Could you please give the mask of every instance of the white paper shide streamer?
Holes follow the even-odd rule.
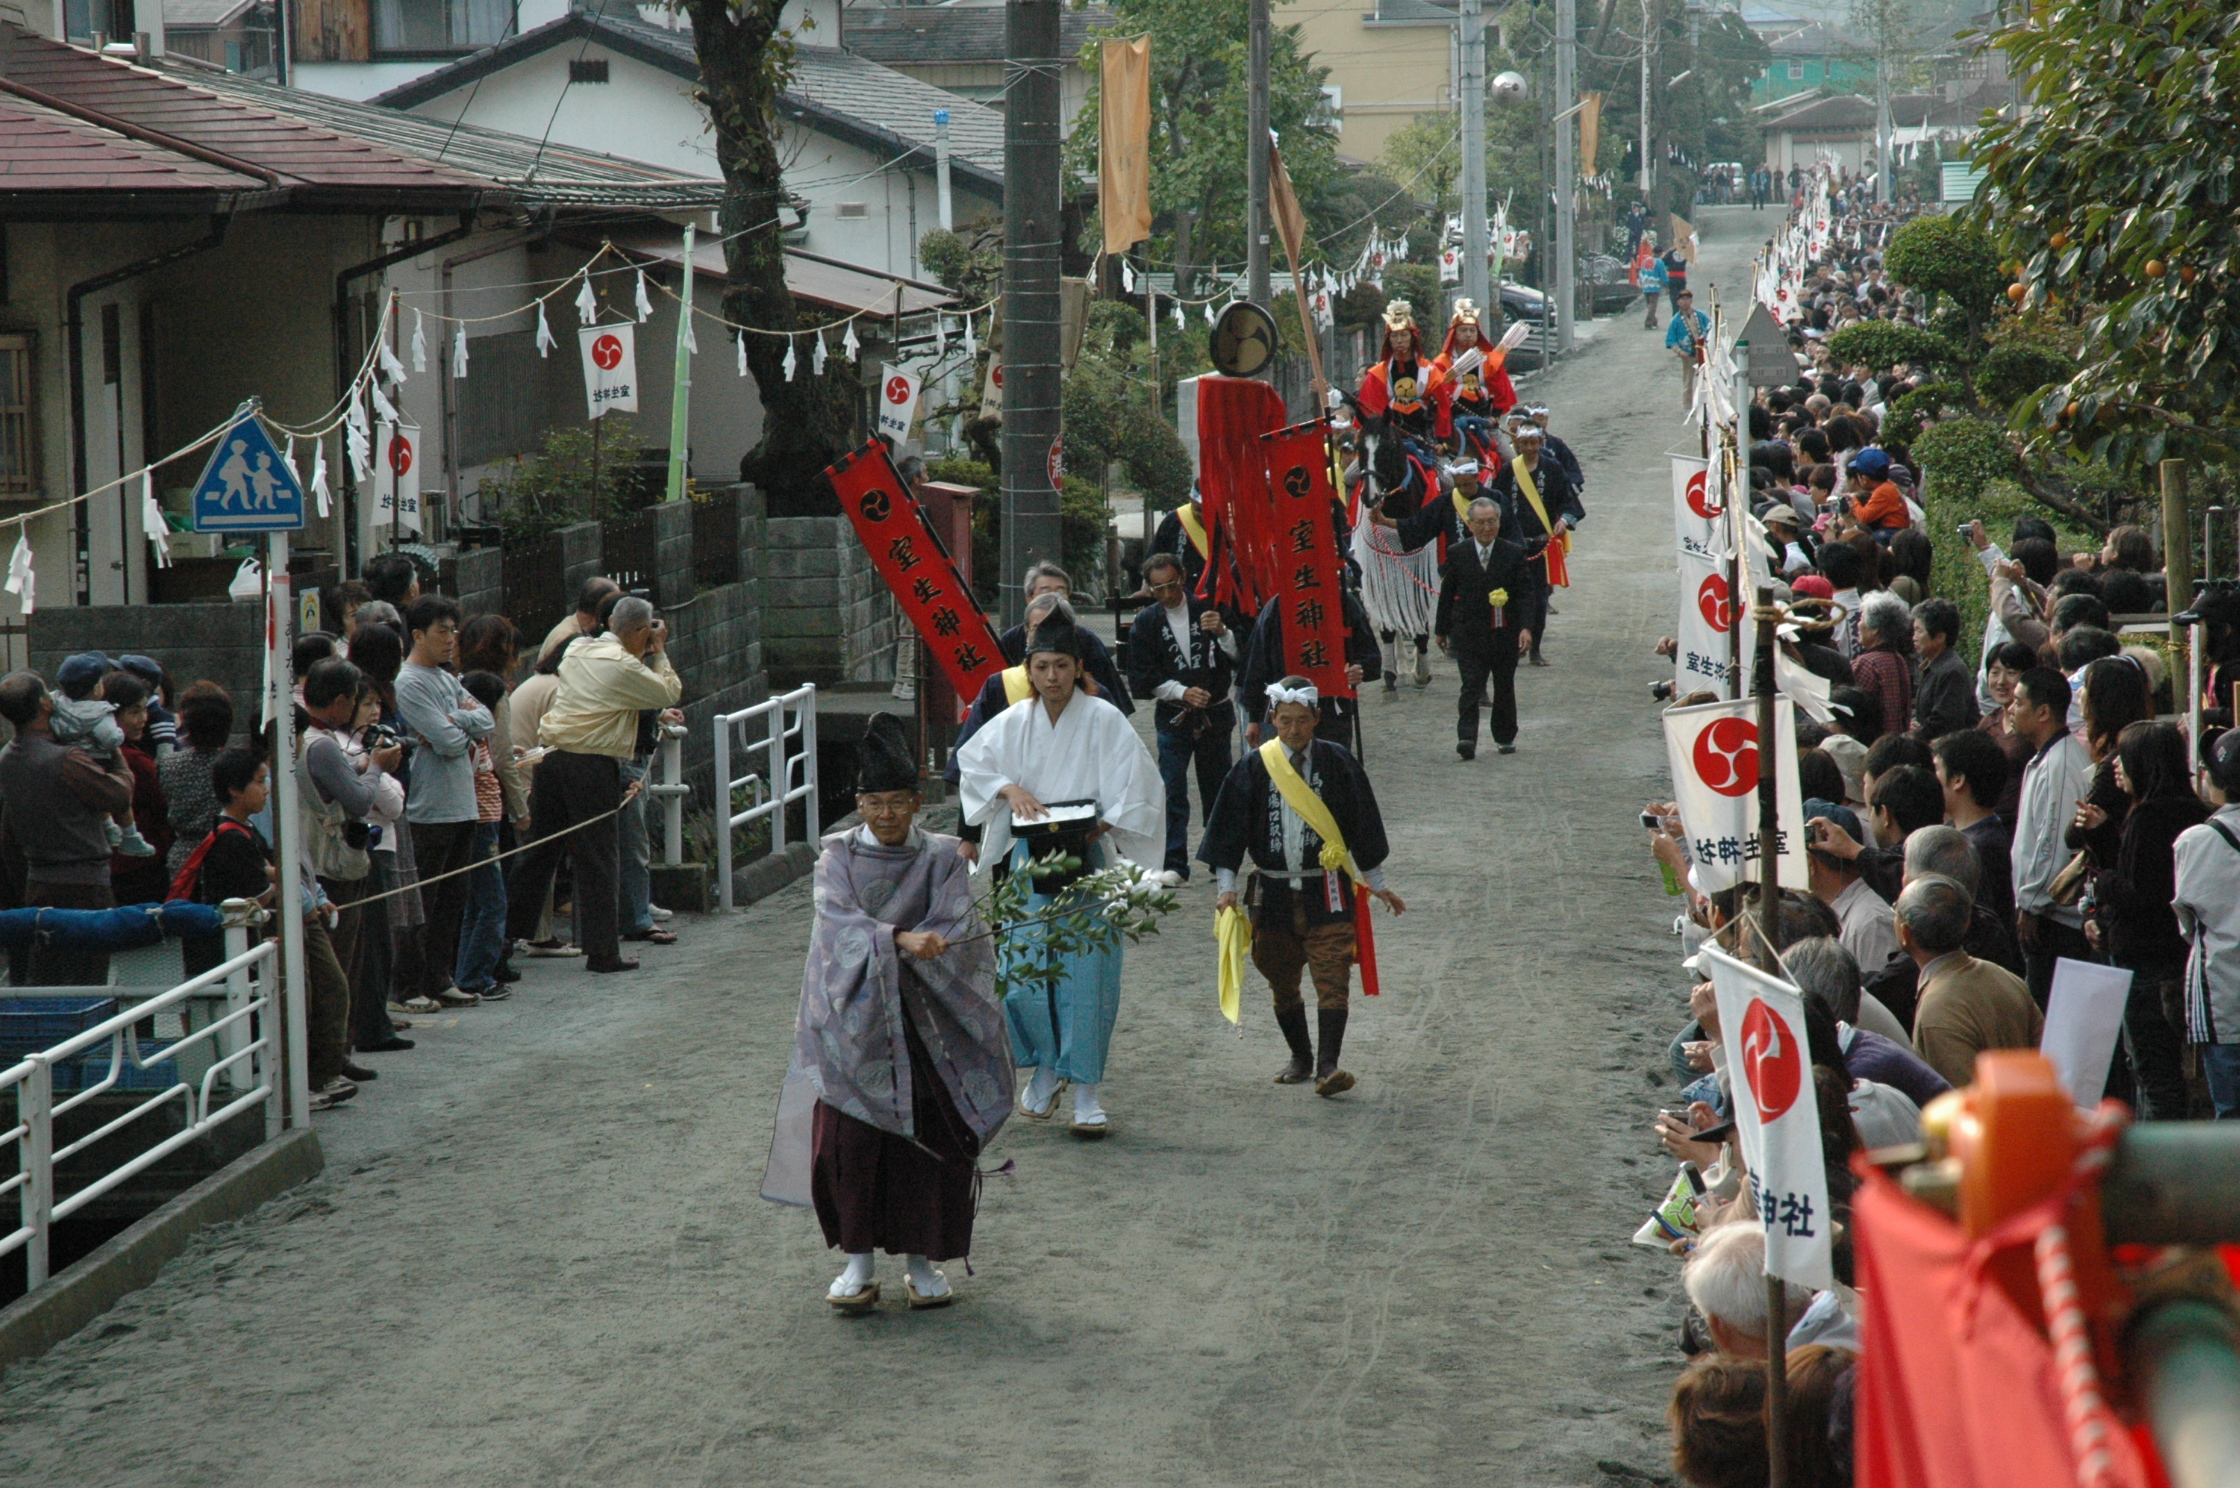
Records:
[[[824,373],[828,356],[827,348],[822,331],[812,332],[813,340],[813,351],[811,357],[811,367],[812,375],[821,377]]]
[[[597,299],[587,269],[582,273],[582,284],[574,303],[582,325],[589,326],[596,322],[598,311]]]
[[[427,369],[428,351],[425,333],[424,319],[422,311],[416,308],[414,312],[414,326],[411,344],[414,372],[425,373]]]
[[[749,375],[746,345],[746,337],[744,332],[740,332],[735,337],[735,341],[737,357],[737,372],[739,377],[744,378]]]
[[[18,538],[9,561],[4,589],[18,597],[22,614],[30,616],[35,610],[35,575],[33,569],[33,551],[26,535],[19,525]]]
[[[452,369],[452,375],[455,380],[464,379],[467,375],[469,356],[466,333],[463,325],[458,328],[455,342]]]
[[[330,516],[331,498],[323,438],[314,442],[313,469],[310,485],[310,491],[317,504],[319,515],[323,518]]]
[[[635,303],[637,319],[642,323],[649,321],[653,312],[644,272],[640,269],[636,276]]]
[[[851,319],[847,324],[842,346],[843,353],[849,362],[855,362],[859,358],[860,346],[854,321]],[[819,338],[821,343],[821,333]]]
[[[141,472],[142,498],[142,517],[145,536],[153,547],[159,567],[170,567],[169,528],[156,495],[152,467]]]
[[[544,304],[541,300],[537,302],[537,321],[535,337],[535,345],[542,359],[548,359],[551,351],[557,343],[547,321]]]
[[[798,360],[793,338],[788,336],[787,347],[782,367],[787,382],[795,380]]]
[[[356,481],[363,485],[372,475],[370,434],[365,407],[360,399],[353,395],[345,416],[345,448]]]

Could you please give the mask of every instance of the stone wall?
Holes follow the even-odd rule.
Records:
[[[790,687],[802,682],[887,681],[893,677],[898,611],[849,523],[842,517],[768,518],[762,568],[766,589],[764,637],[772,685]]]

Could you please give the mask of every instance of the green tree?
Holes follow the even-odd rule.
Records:
[[[2020,267],[2027,304],[2074,306],[2080,332],[2073,373],[2016,415],[2036,445],[2131,470],[2179,453],[2229,458],[2237,443],[2230,407],[2240,378],[2240,230],[2230,153],[2213,142],[2240,136],[2240,9],[2185,0],[2048,0],[1996,35],[2029,105],[2016,118],[1991,121],[1977,140],[1974,157],[1986,171],[1976,210]]]
[[[1151,35],[1151,189],[1154,218],[1152,257],[1175,264],[1177,293],[1191,293],[1199,266],[1215,261],[1240,262],[1245,256],[1248,9],[1242,4],[1186,0],[1113,0],[1117,35]],[[1285,165],[1314,231],[1339,222],[1326,199],[1338,173],[1335,140],[1321,86],[1328,73],[1301,55],[1296,27],[1273,32],[1270,60],[1270,123],[1281,144]],[[1078,183],[1096,174],[1100,104],[1094,82],[1065,149],[1068,168]],[[1085,64],[1094,76],[1099,55],[1094,41],[1084,51]]]

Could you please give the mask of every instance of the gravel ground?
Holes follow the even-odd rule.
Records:
[[[727,921],[693,921],[635,977],[592,978],[562,963],[530,962],[516,999],[418,1026],[419,1050],[380,1058],[381,1082],[321,1122],[327,1173],[239,1224],[219,1228],[82,1335],[0,1380],[0,1481],[116,1485],[922,1485],[964,1480],[1026,1485],[1595,1485],[1667,1480],[1662,1404],[1678,1362],[1676,1267],[1627,1241],[1667,1174],[1647,1134],[1679,1008],[1666,905],[1634,819],[1666,775],[1647,684],[1672,601],[1666,451],[1679,437],[1676,377],[1658,337],[1620,321],[1572,361],[1529,384],[1586,464],[1591,512],[1541,670],[1523,671],[1521,753],[1463,764],[1452,754],[1454,672],[1442,663],[1427,691],[1372,695],[1366,754],[1396,846],[1389,871],[1412,912],[1379,925],[1385,996],[1357,1003],[1345,1060],[1361,1087],[1335,1102],[1269,1083],[1282,1049],[1256,980],[1241,1039],[1217,1016],[1207,882],[1193,883],[1168,934],[1131,951],[1107,1097],[1116,1135],[1098,1146],[1014,1121],[991,1154],[1018,1175],[988,1182],[972,1276],[950,1266],[963,1300],[950,1311],[837,1320],[820,1299],[835,1266],[809,1217],[755,1197],[809,929],[806,883]],[[1703,272],[1738,300],[1763,216],[1708,213]]]

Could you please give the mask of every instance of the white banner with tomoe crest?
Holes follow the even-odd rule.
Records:
[[[1806,1039],[1803,1007],[1798,990],[1709,945],[1699,955],[1714,985],[1737,1138],[1748,1170],[1752,1197],[1766,1232],[1765,1273],[1819,1291],[1832,1285],[1832,1250],[1826,1170],[1812,1060]]]

